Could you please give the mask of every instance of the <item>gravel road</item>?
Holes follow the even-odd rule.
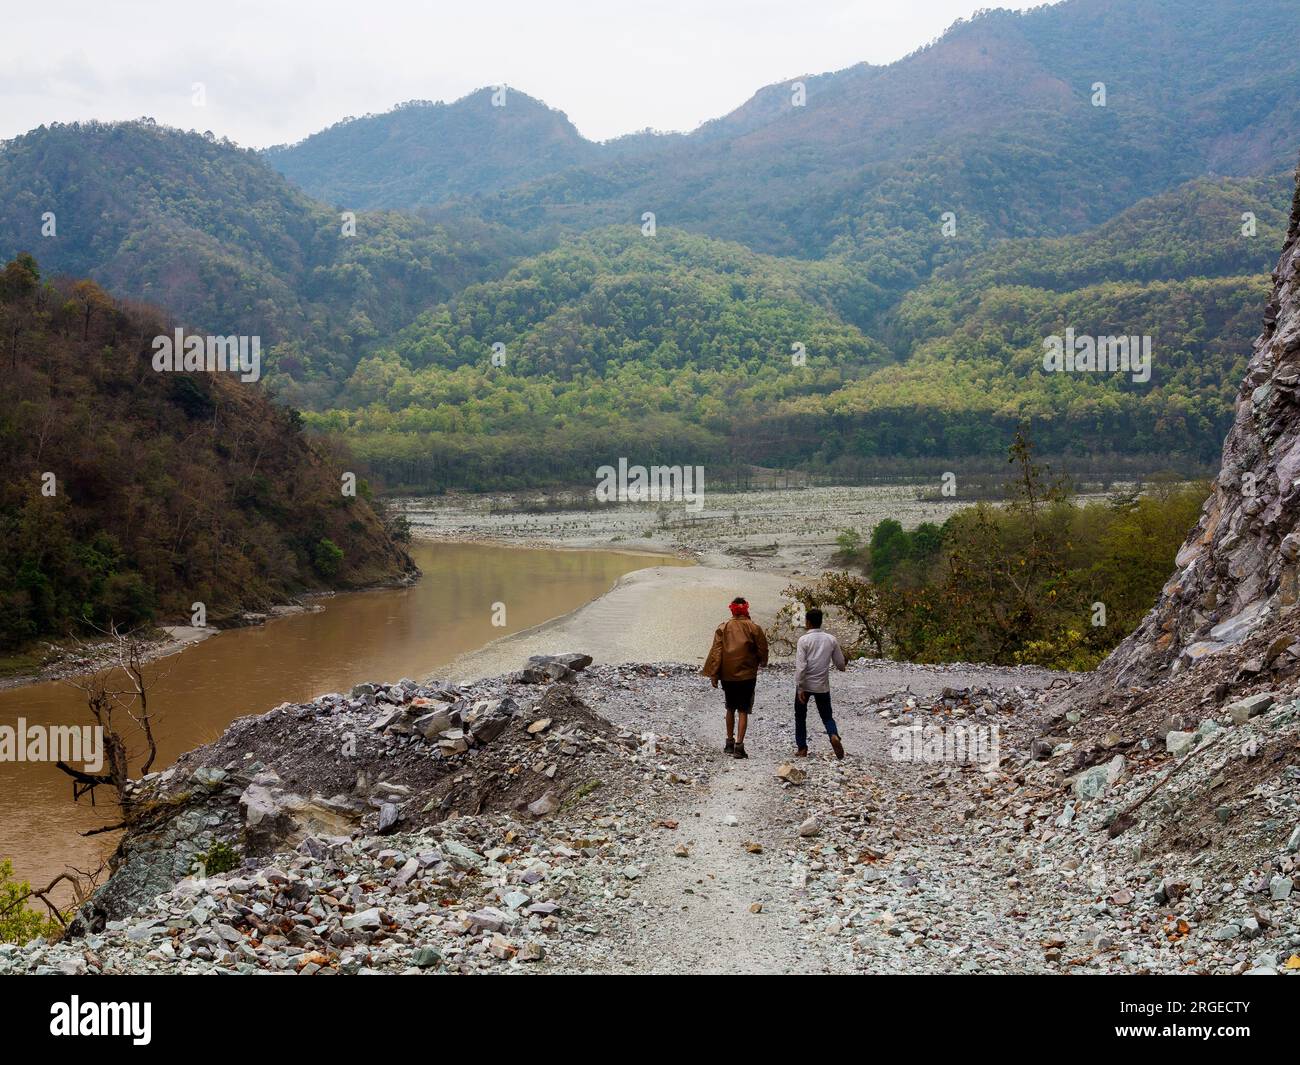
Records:
[[[802,973],[862,971],[841,940],[814,934],[802,880],[817,870],[804,858],[809,840],[798,835],[812,805],[829,791],[883,788],[895,795],[906,789],[912,767],[898,767],[888,758],[889,728],[864,705],[880,696],[903,691],[932,696],[949,686],[1045,686],[1054,673],[979,666],[926,667],[894,663],[862,662],[832,679],[836,718],[848,754],[843,763],[835,760],[814,709],[809,722],[810,757],[796,763],[809,773],[806,786],[785,788],[774,774],[793,757],[792,675],[788,665],[768,670],[760,680],[746,743],[749,759],[739,761],[721,753],[725,734],[722,696],[702,678],[680,677],[642,688],[651,694],[630,702],[620,690],[605,690],[593,679],[581,683],[581,695],[597,712],[624,726],[715,748],[707,779],[682,792],[679,804],[655,808],[665,830],[647,835],[623,904],[608,911],[593,945],[577,956],[553,959],[557,967],[588,972],[689,973]],[[996,894],[995,883],[978,888]]]

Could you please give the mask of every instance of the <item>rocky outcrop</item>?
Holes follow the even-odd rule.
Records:
[[[95,932],[210,865],[216,856],[245,861],[300,849],[310,854],[365,830],[381,837],[438,823],[455,812],[503,810],[527,818],[540,818],[560,807],[572,791],[588,783],[604,757],[637,749],[638,741],[587,710],[568,683],[537,684],[574,677],[591,662],[591,657],[573,653],[530,662],[521,673],[464,687],[437,681],[358,684],[348,695],[332,693],[303,704],[285,704],[264,715],[238,719],[217,742],[185,754],[174,766],[132,784],[134,819],[111,862],[112,877],[80,910],[72,929],[75,936]]]
[[[1293,610],[1300,599],[1300,191],[1298,187],[1287,240],[1275,272],[1273,294],[1265,309],[1264,330],[1257,340],[1237,399],[1235,420],[1223,447],[1221,468],[1199,522],[1176,556],[1177,570],[1164,587],[1156,605],[1137,630],[1119,645],[1099,670],[1099,679],[1118,688],[1139,687],[1233,646]]]

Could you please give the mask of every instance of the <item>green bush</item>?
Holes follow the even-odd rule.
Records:
[[[239,853],[228,844],[218,841],[206,852],[195,857],[195,869],[201,869],[204,876],[215,876],[235,869],[239,866],[241,859]]]
[[[330,538],[323,538],[317,543],[313,557],[313,565],[322,576],[329,578],[337,574],[341,566],[344,556],[343,552]]]
[[[61,928],[58,923],[29,908],[26,901],[31,889],[29,882],[13,880],[12,864],[9,859],[0,859],[0,942],[21,944],[39,936],[51,938],[60,934]]]
[[[984,502],[957,512],[941,526],[923,525],[909,532],[891,518],[878,524],[870,541],[869,580],[846,572],[829,574],[812,586],[787,588],[786,595],[804,604],[831,607],[859,630],[853,651],[921,662],[976,661],[1009,664],[1031,663],[1057,669],[1092,669],[1139,622],[1154,603],[1208,491],[1206,485],[1161,483],[1101,502],[1078,503],[1032,462],[1029,446],[1019,435],[1011,453],[1016,472],[1008,503],[1000,507]]]

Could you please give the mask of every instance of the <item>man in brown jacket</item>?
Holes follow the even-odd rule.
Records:
[[[744,746],[748,717],[752,710],[758,668],[768,665],[768,645],[764,631],[750,619],[747,600],[739,596],[730,603],[732,618],[717,627],[712,645],[701,672],[711,678],[713,688],[722,685],[725,698],[727,738],[723,753],[732,753],[737,760],[747,758]]]

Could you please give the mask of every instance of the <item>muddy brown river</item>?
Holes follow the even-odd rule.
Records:
[[[345,691],[359,681],[428,677],[463,653],[568,612],[607,592],[623,574],[646,566],[684,564],[672,558],[611,551],[553,550],[470,544],[416,542],[411,549],[424,577],[413,587],[343,594],[324,600],[319,611],[275,619],[262,626],[225,631],[147,667],[160,751],[154,769],[165,769],[183,752],[216,739],[233,719],[333,691]],[[93,810],[86,798],[73,804],[71,781],[49,763],[0,761],[0,858],[12,858],[16,877],[42,887],[66,867],[93,870],[114,847],[116,834],[86,838],[84,831],[111,822],[115,808],[108,802]],[[0,691],[0,725],[81,725],[90,721],[82,693],[60,681]]]

